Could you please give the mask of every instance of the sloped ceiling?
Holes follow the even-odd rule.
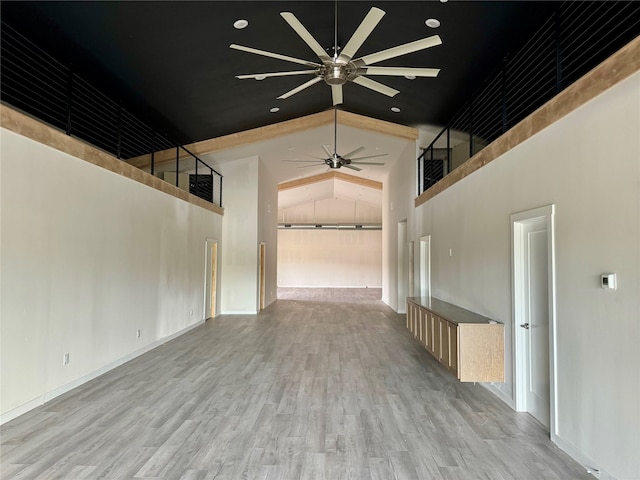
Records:
[[[338,179],[329,179],[295,188],[280,191],[278,197],[278,209],[285,209],[295,207],[305,203],[333,198],[338,199],[346,199],[355,200],[363,204],[378,208],[382,206],[382,190],[362,185],[358,185]]]
[[[345,85],[343,110],[410,126],[445,124],[510,49],[517,48],[553,9],[555,2],[521,1],[341,1],[304,1],[300,2],[256,1],[41,2],[4,0],[0,4],[3,19],[116,99],[137,108],[161,123],[185,144],[319,112],[332,108],[330,90],[323,82],[285,100],[276,100],[278,96],[303,82],[299,76],[272,78],[261,81],[236,79],[234,75],[297,69],[295,64],[229,49],[229,44],[236,43],[313,61],[318,59],[279,14],[284,11],[293,12],[325,49],[333,46],[335,25],[339,45],[345,44],[372,6],[382,8],[386,14],[358,52],[364,55],[436,34],[442,37],[443,45],[382,62],[379,66],[405,66],[441,68],[439,78],[376,77],[379,81],[399,90],[400,94],[390,98],[353,84]],[[248,27],[237,31],[232,24],[239,19],[247,19]],[[440,27],[433,29],[424,24],[429,17],[441,21]],[[389,110],[393,105],[401,108],[399,114]],[[311,140],[308,149],[319,144],[318,140]],[[272,106],[281,108],[277,113],[269,113]]]

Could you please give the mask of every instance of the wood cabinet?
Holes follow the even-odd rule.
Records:
[[[504,325],[472,312],[434,298],[426,299],[418,297],[407,298],[407,327],[427,350],[461,381],[468,382],[504,382]]]
[[[407,328],[413,333],[415,338],[417,335],[417,324],[420,313],[420,309],[419,306],[413,303],[407,303]]]

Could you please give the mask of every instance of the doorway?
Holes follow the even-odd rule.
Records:
[[[266,277],[265,273],[266,255],[266,246],[264,242],[261,242],[259,246],[259,309],[262,310],[265,308]]]
[[[203,318],[206,319],[216,317],[217,282],[217,250],[218,242],[215,240],[207,240],[205,246],[205,292],[204,313]]]
[[[550,431],[552,438],[555,437],[555,414],[556,410],[555,389],[555,321],[554,282],[553,205],[512,215],[513,274],[514,336],[516,410],[528,412]]]
[[[428,235],[420,237],[420,297],[431,297],[431,291],[431,235]]]
[[[408,274],[407,261],[408,257],[407,228],[407,220],[402,220],[404,221],[398,222],[397,257],[397,313],[402,314],[406,314],[406,298],[408,294]]]

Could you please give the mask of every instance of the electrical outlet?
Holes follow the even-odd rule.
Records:
[[[141,336],[141,331],[139,328],[136,332],[136,338],[140,338]]]
[[[194,311],[192,307],[190,310],[190,316],[193,316]]]
[[[65,353],[64,355],[63,353],[63,366],[64,366],[68,365],[70,361],[70,357],[69,353]]]

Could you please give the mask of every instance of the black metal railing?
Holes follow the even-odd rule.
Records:
[[[78,138],[124,161],[145,157],[143,169],[211,203],[222,206],[222,175],[202,160],[158,129],[154,128],[116,102],[2,20],[1,43],[0,98],[3,102],[28,114],[71,136]],[[174,161],[155,162],[157,152],[172,151],[176,152]]]
[[[418,158],[418,195],[430,188],[455,168],[476,154],[560,92],[573,83],[640,34],[640,2],[579,2],[567,1],[558,5],[554,14],[548,18],[525,45],[513,54],[506,57],[498,69],[482,85]]]

